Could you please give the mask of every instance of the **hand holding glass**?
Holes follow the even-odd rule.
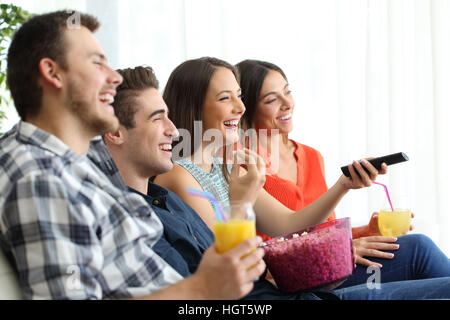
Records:
[[[383,236],[396,237],[407,234],[410,228],[411,216],[411,211],[407,209],[394,209],[394,211],[387,209],[383,209],[385,210],[380,210],[378,217],[378,225],[380,232]]]
[[[214,232],[217,251],[220,253],[224,253],[232,249],[247,239],[252,238],[256,236],[255,218],[255,214],[253,210],[251,202],[243,202],[237,201],[232,203],[221,204],[225,217],[225,221],[220,221],[216,220],[214,223]]]

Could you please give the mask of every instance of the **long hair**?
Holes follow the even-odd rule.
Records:
[[[195,127],[195,121],[202,121],[203,107],[207,91],[212,77],[217,68],[222,67],[229,69],[234,75],[239,84],[239,75],[236,68],[232,65],[222,60],[211,57],[204,57],[196,59],[188,60],[179,65],[171,74],[168,80],[163,93],[163,98],[168,107],[170,119],[179,130],[187,130],[190,134],[190,150],[188,150],[189,157],[200,147],[202,140],[194,137]],[[222,170],[226,179],[228,180],[228,172],[225,161]]]
[[[236,65],[240,75],[240,84],[242,92],[242,100],[246,108],[246,111],[242,117],[242,121],[245,129],[255,128],[254,119],[261,91],[262,86],[267,75],[271,70],[279,72],[287,82],[287,77],[281,68],[272,63],[264,61],[247,59],[247,60],[242,61]],[[283,135],[283,143],[288,143],[287,135]]]

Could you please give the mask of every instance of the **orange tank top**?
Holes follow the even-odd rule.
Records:
[[[266,181],[264,187],[266,191],[288,208],[294,211],[297,211],[313,202],[328,190],[325,179],[324,164],[322,155],[316,150],[308,146],[290,140],[296,145],[296,149],[294,153],[297,161],[297,184],[282,178],[275,174],[270,174],[266,175]],[[264,242],[272,238],[258,231],[257,234],[262,237]],[[334,211],[327,220],[328,221],[336,219]],[[263,155],[263,152],[260,152],[263,158],[267,159],[269,155]],[[266,166],[270,165],[267,161]]]

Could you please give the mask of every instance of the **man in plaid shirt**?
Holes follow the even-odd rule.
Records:
[[[108,178],[86,155],[90,142],[94,137],[117,129],[118,122],[111,104],[114,100],[116,87],[122,82],[122,77],[108,66],[105,55],[92,34],[100,25],[94,17],[76,12],[60,11],[33,17],[19,29],[12,42],[8,54],[8,83],[21,121],[0,139],[0,246],[18,272],[19,282],[26,298],[47,299],[157,298],[170,299],[229,299],[242,297],[252,289],[252,280],[263,272],[262,249],[256,250],[240,261],[241,256],[257,245],[260,239],[251,239],[224,255],[217,254],[213,248],[208,249],[196,273],[185,280],[151,249],[163,233],[162,224],[142,197],[126,190],[125,184],[113,185]],[[248,270],[255,262],[259,267]]]

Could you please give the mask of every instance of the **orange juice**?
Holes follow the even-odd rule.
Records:
[[[401,235],[405,235],[409,231],[411,216],[411,211],[409,210],[395,209],[395,211],[387,210],[380,210],[378,217],[378,224],[380,232],[383,236],[396,237]]]
[[[217,251],[220,253],[224,253],[232,249],[238,245],[245,240],[256,236],[255,220],[231,220],[227,222],[222,222],[214,221],[214,228],[215,240]]]

